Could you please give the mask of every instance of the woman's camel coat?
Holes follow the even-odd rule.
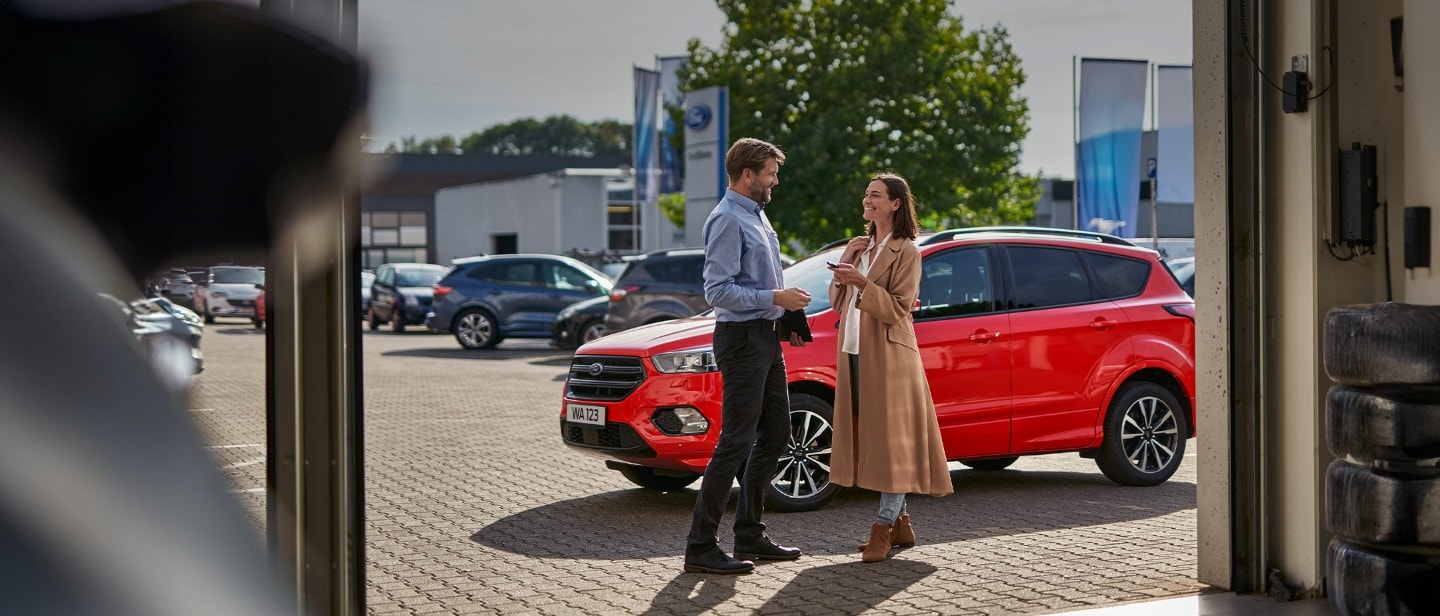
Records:
[[[856,287],[829,285],[830,304],[842,315],[837,344],[838,371],[830,479],[833,483],[891,493],[913,493],[943,496],[953,491],[935,410],[917,347],[911,310],[917,297],[922,262],[915,242],[895,237],[879,249],[858,304],[860,318],[859,407],[851,401],[849,353],[842,352],[850,299]]]

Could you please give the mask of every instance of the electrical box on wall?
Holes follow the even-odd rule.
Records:
[[[1426,206],[1411,206],[1404,209],[1404,217],[1403,235],[1404,243],[1404,268],[1430,267],[1430,208]]]
[[[1339,241],[1353,245],[1372,246],[1376,240],[1376,228],[1374,214],[1377,203],[1376,146],[1354,143],[1351,149],[1340,152],[1340,196],[1336,220],[1338,227],[1336,236]]]

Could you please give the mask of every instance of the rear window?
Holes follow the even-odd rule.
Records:
[[[1072,250],[1033,246],[1010,246],[1008,250],[1015,286],[1016,308],[1023,309],[1076,304],[1088,302],[1094,299],[1090,284],[1079,254]]]
[[[1145,287],[1152,269],[1150,263],[1142,260],[1116,255],[1096,253],[1086,253],[1106,298],[1112,299],[1130,297],[1140,294]]]
[[[657,281],[678,284],[703,284],[703,256],[698,255],[693,257],[673,258],[644,263],[643,267],[650,277]]]

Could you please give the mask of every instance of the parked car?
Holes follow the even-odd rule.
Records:
[[[555,318],[559,312],[578,301],[608,294],[613,282],[601,272],[577,260],[561,256],[533,254],[487,256],[456,259],[454,269],[435,285],[433,311],[425,322],[431,331],[452,333],[463,348],[476,349],[491,347],[508,337],[525,338],[548,338],[552,336]]]
[[[102,292],[101,297],[115,306],[117,315],[134,335],[146,359],[165,384],[176,391],[188,391],[193,376],[204,370],[204,358],[200,346],[204,326],[202,318],[197,313],[161,297],[138,299],[126,302]]]
[[[656,322],[693,316],[710,308],[704,297],[703,280],[704,252],[698,248],[656,250],[635,259],[625,268],[609,293],[610,302],[604,324],[610,332],[616,332]]]
[[[209,268],[195,295],[196,303],[195,311],[203,317],[205,323],[213,323],[216,317],[223,316],[253,319],[255,312],[254,302],[258,292],[256,285],[264,284],[264,268],[245,266],[215,266]]]
[[[255,301],[256,315],[253,321],[255,328],[264,328],[267,320],[267,311],[266,292],[264,286],[258,286],[259,291]]]
[[[377,330],[381,324],[390,323],[394,332],[403,332],[406,326],[423,324],[430,311],[433,294],[433,287],[449,270],[447,266],[425,263],[394,263],[381,265],[376,271],[370,294],[370,303],[367,313],[367,320],[371,331]]]
[[[360,296],[360,313],[363,319],[367,317],[370,303],[371,289],[376,277],[374,272],[367,270],[363,270],[360,274],[359,290]]]
[[[1021,232],[969,232],[922,248],[922,272],[913,330],[936,407],[948,459],[981,470],[1002,470],[1023,455],[1069,451],[1094,459],[1107,478],[1124,485],[1156,485],[1168,479],[1182,461],[1186,440],[1194,435],[1195,347],[1194,304],[1151,251],[1116,238],[1095,239],[1032,230]],[[613,333],[581,347],[574,355],[560,406],[559,428],[565,445],[600,458],[639,486],[676,490],[694,481],[705,469],[721,428],[721,383],[712,348],[713,317],[707,314]],[[838,315],[829,305],[827,288],[833,276],[824,263],[844,250],[838,247],[809,257],[786,270],[784,283],[808,289],[813,298],[806,310],[815,342],[801,348],[784,345],[790,390],[792,438],[773,478],[767,506],[786,512],[823,506],[837,489],[829,480]],[[908,327],[896,327],[892,340],[909,341]]]
[[[172,268],[157,273],[145,281],[146,295],[153,297],[163,297],[170,301],[188,308],[193,307],[195,301],[194,297],[196,286],[195,282],[184,269]]]
[[[608,333],[604,320],[610,300],[608,296],[603,295],[578,302],[564,309],[557,314],[552,329],[552,343],[560,349],[574,349],[581,345],[602,337]]]
[[[1192,297],[1194,297],[1194,284],[1195,266],[1194,257],[1184,257],[1167,260],[1166,264],[1174,275],[1182,288]]]

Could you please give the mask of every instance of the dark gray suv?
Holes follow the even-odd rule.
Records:
[[[654,251],[631,261],[620,275],[610,292],[610,301],[605,320],[607,331],[614,332],[656,322],[692,316],[710,309],[704,297],[703,282],[704,252],[700,247]]]

